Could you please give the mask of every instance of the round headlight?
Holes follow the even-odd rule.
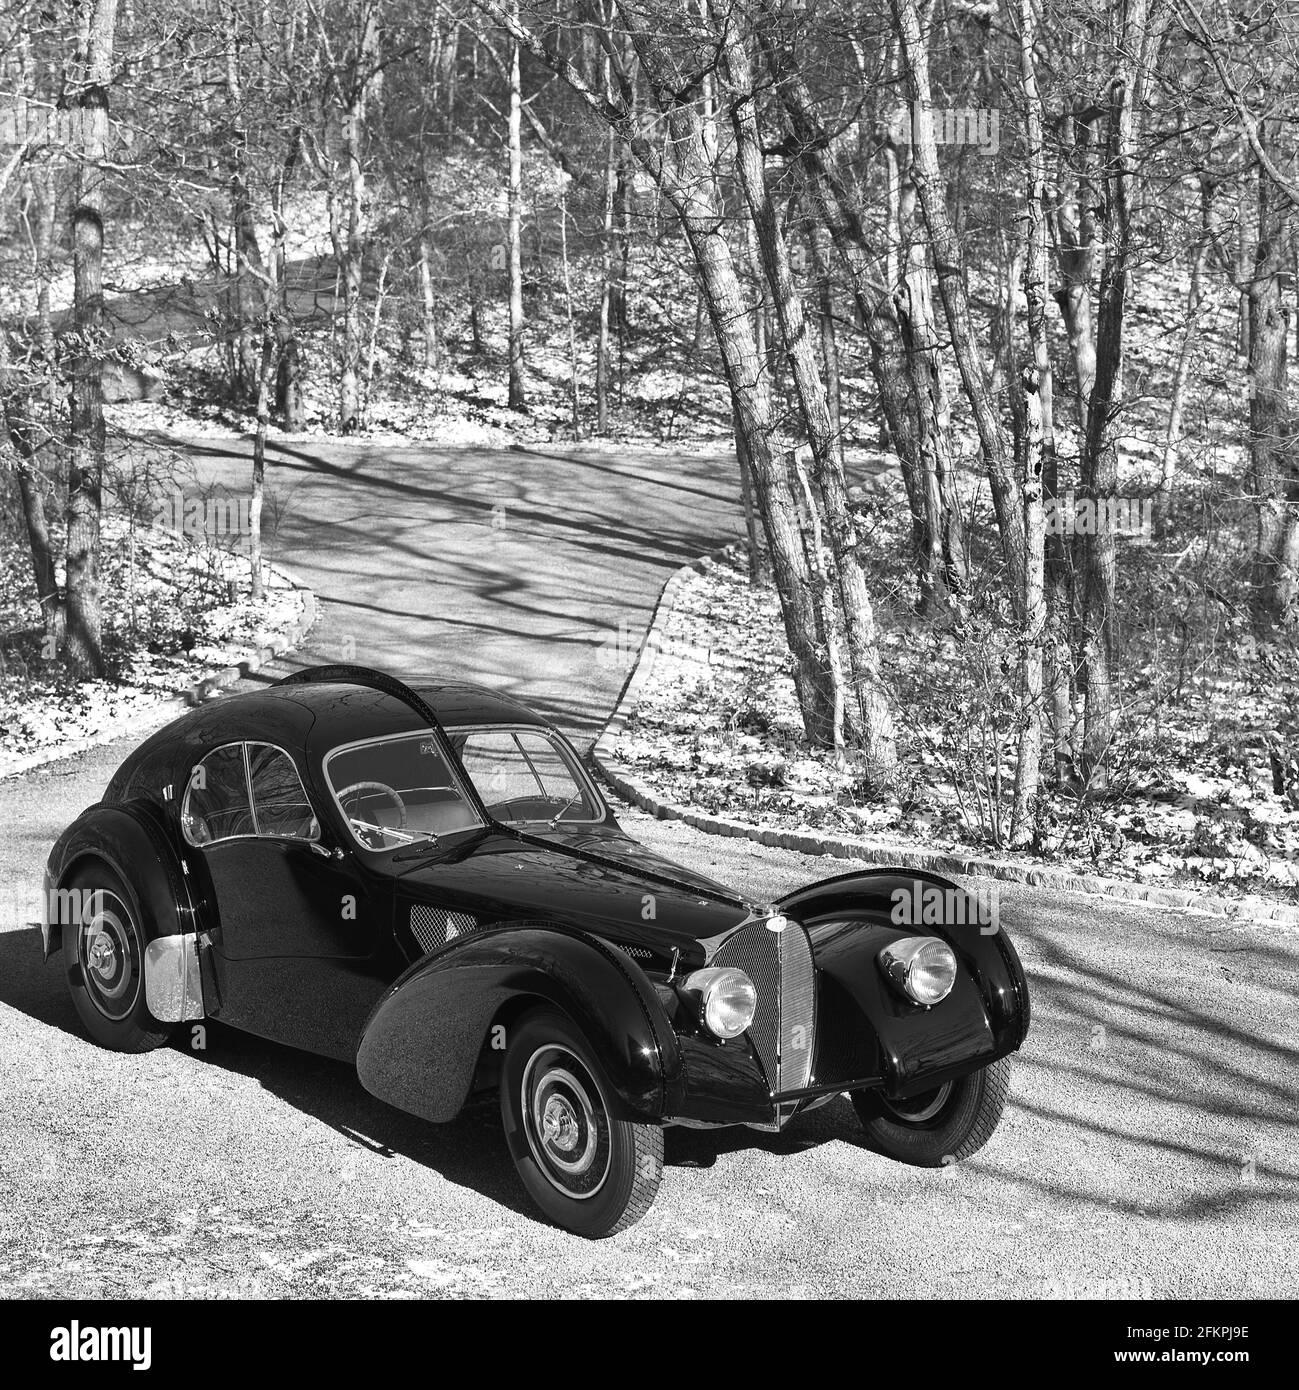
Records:
[[[955,954],[945,942],[933,937],[909,937],[896,941],[882,950],[878,957],[881,969],[898,990],[917,1003],[928,1005],[939,1003],[950,994],[956,980],[957,964]]]
[[[752,1023],[756,1009],[757,995],[752,980],[743,971],[732,968],[713,967],[694,972],[684,982],[685,991],[697,994],[700,1019],[711,1033],[720,1038],[733,1038],[745,1032]]]

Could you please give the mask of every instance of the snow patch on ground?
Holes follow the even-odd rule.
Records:
[[[185,535],[135,523],[115,513],[104,517],[102,565],[103,643],[111,679],[76,682],[49,659],[31,578],[30,556],[21,541],[0,541],[0,575],[5,599],[0,605],[0,763],[54,746],[80,741],[192,685],[211,672],[249,658],[301,618],[305,597],[279,570],[264,569],[264,596],[255,603],[250,596],[251,564],[247,553],[198,543]]]
[[[901,623],[886,628],[882,642],[887,667],[908,668],[900,721],[904,768],[898,792],[881,796],[858,759],[836,768],[831,751],[809,746],[803,731],[776,597],[772,588],[752,588],[736,565],[717,565],[704,574],[688,573],[661,635],[662,643],[630,724],[613,745],[613,756],[646,781],[658,797],[766,829],[906,842],[913,846],[967,854],[1003,849],[972,802],[971,789],[986,785],[992,768],[964,767],[953,756],[947,704],[961,705],[949,638],[929,648]],[[1299,702],[1299,679],[1294,672],[1280,684],[1225,680],[1161,706],[1159,737],[1148,762],[1133,761],[1110,793],[1087,802],[1063,791],[1045,791],[1035,863],[1176,887],[1208,883],[1299,898],[1299,782],[1276,792],[1265,750],[1208,733],[1210,729],[1273,730]],[[1014,771],[1003,768],[1006,795]]]

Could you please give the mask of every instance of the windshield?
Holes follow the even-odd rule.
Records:
[[[558,822],[593,822],[603,818],[602,809],[568,749],[544,730],[533,728],[488,727],[451,730],[449,735],[465,769],[492,817],[512,825]]]
[[[325,760],[326,778],[354,837],[365,849],[384,850],[427,841],[481,824],[448,766],[434,733],[425,731],[342,747],[331,752]]]

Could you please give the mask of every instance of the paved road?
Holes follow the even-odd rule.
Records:
[[[430,1127],[371,1100],[348,1069],[211,1027],[200,1051],[189,1036],[145,1058],[107,1054],[84,1040],[55,968],[40,964],[37,935],[7,910],[0,930],[0,1295],[353,1296],[1107,1296],[1292,1296],[1299,1239],[1299,1120],[1295,1002],[1299,986],[1299,940],[1192,916],[1002,887],[1002,919],[1021,947],[1034,989],[1035,1025],[1015,1071],[1006,1119],[990,1146],[956,1170],[905,1169],[861,1148],[851,1108],[837,1101],[773,1138],[746,1131],[669,1132],[665,1181],[648,1218],[611,1242],[585,1243],[538,1223],[512,1174],[494,1106],[481,1106],[448,1127]],[[734,514],[697,467],[624,459],[590,465],[634,524],[544,462],[511,483],[515,523],[546,542],[531,565],[522,534],[505,557],[457,558],[500,486],[501,462],[473,454],[452,471],[448,454],[373,457],[333,448],[301,466],[278,533],[279,553],[317,586],[326,604],[325,645],[354,633],[357,657],[416,671],[434,650],[490,682],[531,695],[582,733],[597,725],[622,680],[616,666],[595,661],[593,636],[627,618],[634,639],[670,566],[726,538]],[[58,828],[98,794],[130,743],[126,741],[0,783],[0,884],[30,882]],[[768,896],[842,866],[627,815],[632,832],[685,863]],[[601,560],[564,519],[563,497],[598,528]],[[408,598],[384,606],[409,569]]]
[[[289,565],[324,601],[324,622],[298,657],[297,665],[346,655],[405,677],[467,672],[484,684],[526,697],[578,735],[594,735],[609,715],[659,593],[672,569],[739,536],[742,524],[734,461],[520,447],[508,451],[363,448],[329,444],[283,447],[270,454],[269,553]],[[199,486],[248,489],[247,446],[199,442],[188,448]]]

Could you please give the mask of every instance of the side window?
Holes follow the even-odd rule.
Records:
[[[283,751],[270,745],[249,743],[248,758],[253,808],[257,833],[262,836],[316,840],[319,836],[319,826],[293,762]]]
[[[235,744],[216,749],[195,766],[189,779],[181,813],[182,826],[186,839],[192,844],[201,845],[236,836],[254,835],[255,827],[246,781],[243,744]]]

